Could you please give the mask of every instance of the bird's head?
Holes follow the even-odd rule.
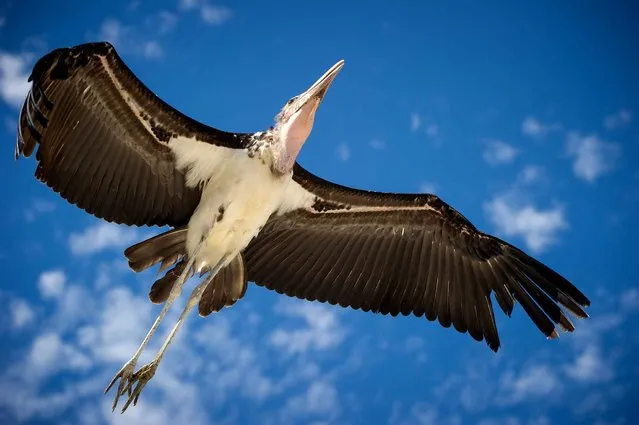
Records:
[[[345,61],[341,60],[334,65],[308,89],[302,93],[289,99],[275,119],[275,125],[273,131],[274,141],[279,149],[276,150],[274,161],[274,168],[284,174],[291,171],[302,146],[310,135],[314,122],[315,114],[329,87],[343,66]]]

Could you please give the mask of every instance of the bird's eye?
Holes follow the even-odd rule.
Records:
[[[288,100],[287,105],[289,105],[293,103],[297,98],[297,96],[294,97]]]

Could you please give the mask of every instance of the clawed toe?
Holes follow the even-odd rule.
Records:
[[[135,406],[144,387],[153,377],[157,369],[157,362],[151,362],[143,367],[132,375],[125,390],[128,391],[128,398],[122,409],[122,413],[132,404]]]
[[[114,377],[110,383],[105,390],[105,394],[109,391],[118,380],[120,380],[114,400],[112,407],[113,412],[118,403],[120,397],[126,392],[131,393],[131,381],[134,375],[135,361],[128,361],[122,368]]]

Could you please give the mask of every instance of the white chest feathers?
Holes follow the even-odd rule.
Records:
[[[246,151],[226,148],[194,142],[198,146],[193,149],[174,148],[179,167],[187,171],[187,185],[196,185],[205,182],[201,200],[189,223],[187,238],[187,250],[190,256],[194,253],[199,243],[204,242],[196,258],[196,269],[213,266],[225,255],[231,256],[244,249],[259,232],[270,216],[281,204],[286,188],[291,180],[291,175],[277,177],[272,173],[267,161],[263,162],[259,157],[250,157]]]

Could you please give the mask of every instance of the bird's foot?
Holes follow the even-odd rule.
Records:
[[[145,365],[132,375],[125,390],[128,391],[128,399],[122,409],[122,413],[128,408],[131,403],[135,406],[143,389],[148,382],[152,379],[156,372],[159,363],[156,359]]]
[[[137,360],[135,358],[128,361],[113,378],[112,380],[105,390],[105,394],[109,391],[118,379],[120,380],[114,400],[112,407],[113,412],[118,403],[120,396],[127,392],[131,395],[131,387],[130,382],[134,375],[134,370]]]

